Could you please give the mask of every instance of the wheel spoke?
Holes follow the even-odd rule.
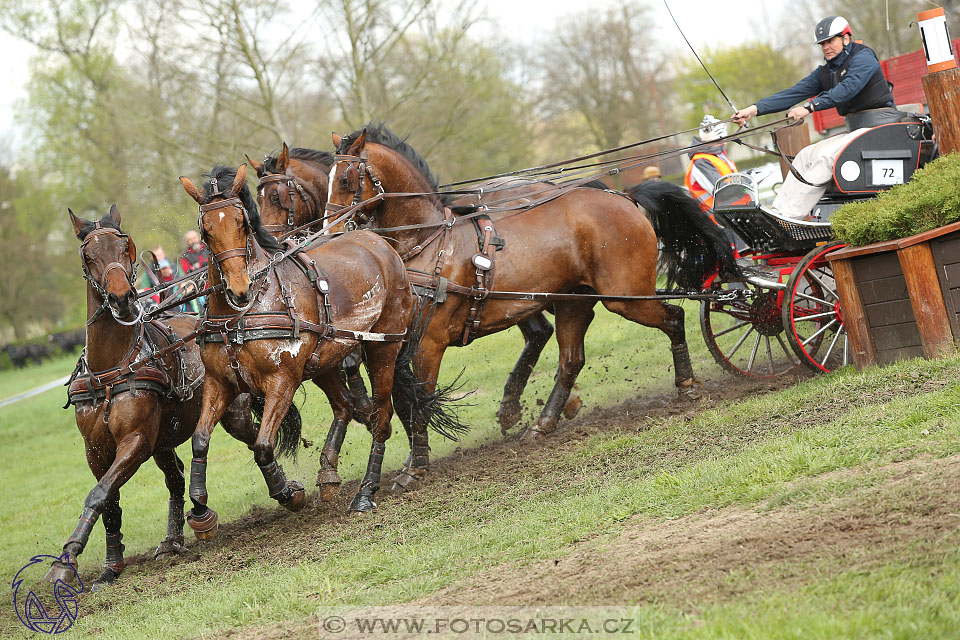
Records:
[[[751,324],[747,321],[743,321],[738,324],[734,326],[715,333],[714,332],[714,337],[720,337],[735,330],[748,324]]]
[[[824,357],[819,363],[826,368],[826,363],[829,358],[832,351],[835,345],[841,334],[842,333],[838,330],[830,344]]]
[[[766,350],[767,354],[770,364],[770,374],[774,376],[775,370],[775,365],[772,351],[770,337],[765,335]]]
[[[784,342],[779,334],[775,336],[775,337],[788,359],[794,365],[799,364],[800,361],[788,346]]]
[[[835,311],[830,311],[822,313],[807,315],[801,315],[796,317],[795,320],[799,322],[802,321],[806,321],[824,317],[830,317],[835,315]],[[797,308],[795,304],[794,309]]]
[[[838,322],[834,320],[829,323],[825,325],[812,335],[801,343],[804,347],[810,342],[830,328],[832,326]]]
[[[750,357],[748,363],[747,367],[747,371],[751,371],[753,367],[759,347],[761,341],[762,335],[758,332],[757,338],[753,345]]]
[[[747,332],[742,335],[728,355],[728,359],[732,358],[733,356],[754,329],[755,328],[751,325]]]
[[[812,268],[808,273],[811,277],[817,281],[823,289],[825,291],[838,301],[839,301],[839,297],[837,293],[827,284],[817,274]]]
[[[798,290],[794,293],[796,297],[811,301],[831,307],[835,307],[835,303],[819,298],[806,294]]]
[[[843,360],[844,367],[849,364],[849,348],[848,337],[845,331],[843,331],[844,335]]]

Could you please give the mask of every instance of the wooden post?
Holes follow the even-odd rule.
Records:
[[[955,352],[952,332],[929,241],[900,248],[898,254],[908,289],[911,303],[922,343],[924,354],[927,358],[941,357]]]
[[[922,82],[934,128],[939,149],[941,155],[960,151],[960,72],[951,46],[943,8],[935,8],[918,13],[918,19],[929,75],[923,77]]]
[[[799,151],[810,144],[810,136],[809,129],[805,121],[803,124],[781,128],[777,130],[776,135],[777,143],[781,152],[787,156],[796,156]],[[789,167],[781,158],[780,165],[783,179],[785,179],[789,172]]]
[[[936,72],[923,77],[922,82],[936,134],[940,155],[960,151],[960,68],[954,68]]]

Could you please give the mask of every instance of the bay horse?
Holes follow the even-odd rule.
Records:
[[[560,350],[555,385],[535,425],[524,434],[530,440],[554,431],[577,376],[584,364],[584,334],[594,316],[595,299],[532,300],[499,298],[487,292],[502,291],[598,294],[612,296],[654,296],[658,269],[658,237],[668,251],[661,262],[669,267],[668,280],[700,290],[705,270],[713,269],[721,256],[726,264],[733,261],[716,242],[695,202],[668,182],[638,185],[636,195],[647,199],[646,216],[628,196],[594,188],[579,188],[548,194],[538,206],[520,208],[497,217],[472,215],[475,224],[456,218],[437,194],[438,188],[426,160],[380,122],[342,137],[334,134],[335,164],[329,175],[328,216],[356,203],[350,220],[342,220],[327,229],[331,233],[368,221],[396,246],[406,263],[418,295],[436,302],[414,362],[418,379],[435,382],[443,355],[448,346],[462,346],[479,337],[501,331],[552,306],[556,316],[556,332]],[[669,337],[678,392],[689,393],[695,382],[686,344],[683,308],[657,300],[628,300],[606,299],[601,302],[609,310],[642,325],[658,328]],[[413,421],[411,463],[400,474],[422,477],[430,464],[425,428]],[[414,194],[402,197],[383,197],[362,205],[376,196],[389,193]],[[678,251],[683,254],[688,271],[679,270]]]
[[[437,429],[463,427],[444,413],[442,403],[414,379],[409,357],[399,357],[414,316],[415,303],[402,261],[385,240],[367,231],[293,251],[264,230],[256,204],[245,182],[245,164],[236,169],[217,165],[199,189],[187,177],[180,177],[185,191],[200,205],[199,229],[212,255],[207,268],[211,292],[202,321],[206,331],[200,353],[206,370],[203,386],[204,406],[193,439],[190,493],[196,504],[191,515],[200,524],[217,517],[207,505],[206,460],[212,427],[233,398],[245,391],[264,397],[265,407],[253,451],[272,498],[294,512],[305,505],[305,490],[299,482],[288,480],[274,458],[274,440],[295,391],[305,379],[311,380],[324,391],[333,408],[334,418],[323,449],[318,486],[339,485],[336,463],[352,410],[349,395],[338,374],[339,363],[361,343],[369,370],[374,408],[371,429],[373,436],[367,469],[348,510],[359,513],[372,511],[393,410],[392,399],[417,406],[416,416]]]
[[[262,228],[274,236],[296,235],[301,237],[321,228],[328,187],[328,174],[333,162],[333,156],[331,152],[300,148],[290,149],[284,141],[280,152],[273,156],[266,156],[262,163],[245,156],[248,162],[255,170],[258,178],[257,197]],[[353,400],[355,418],[365,424],[369,423],[373,407],[360,373],[361,356],[359,348],[343,359],[342,370]]]
[[[326,206],[330,170],[334,161],[334,153],[304,148],[290,148],[284,143],[277,156],[268,156],[262,164],[245,156],[258,175],[258,203],[264,228],[273,233],[287,233],[311,222],[322,222]],[[524,347],[506,382],[497,417],[501,429],[504,433],[519,422],[522,412],[520,399],[535,365],[554,331],[553,327],[543,313],[535,313],[517,323],[524,340]],[[487,198],[494,197],[501,206],[515,206],[555,185],[515,178],[491,180],[476,187],[485,190]],[[363,413],[370,411],[364,404],[365,392],[355,361],[348,357],[345,371],[349,387],[357,403],[355,408]],[[581,405],[575,389],[564,409],[564,416],[573,418]],[[448,204],[455,207],[468,205],[477,200],[476,196],[465,194],[449,200]],[[403,474],[401,486],[406,486],[417,479]]]
[[[85,220],[70,213],[74,233],[81,242],[79,250],[84,277],[87,282],[87,326],[84,350],[69,384],[68,403],[75,406],[76,423],[83,437],[87,462],[98,482],[86,498],[79,523],[63,547],[63,554],[47,574],[48,581],[75,579],[78,561],[96,521],[102,516],[106,535],[106,566],[93,588],[113,583],[124,569],[120,498],[120,489],[151,456],[163,474],[170,494],[166,536],[154,552],[156,559],[184,551],[184,467],[174,448],[191,437],[200,414],[201,394],[194,393],[204,376],[198,347],[194,341],[181,342],[193,329],[197,318],[182,314],[144,322],[137,300],[135,263],[137,254],[133,239],[121,230],[121,216],[115,206],[98,221]],[[251,397],[245,394],[236,398],[220,419],[229,434],[252,446],[258,429],[251,418]]]

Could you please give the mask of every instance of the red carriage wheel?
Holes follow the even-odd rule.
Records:
[[[801,362],[817,371],[830,372],[850,362],[848,339],[843,322],[840,301],[831,266],[824,258],[829,252],[847,245],[840,241],[834,241],[815,248],[802,259],[794,269],[788,281],[782,304],[782,319],[788,341]]]
[[[720,366],[731,373],[751,378],[770,379],[793,372],[799,365],[797,358],[786,342],[783,322],[780,315],[779,290],[762,288],[746,283],[724,283],[721,287],[723,291],[739,288],[752,292],[750,296],[727,301],[711,300],[702,302],[700,312],[701,329],[708,349]]]

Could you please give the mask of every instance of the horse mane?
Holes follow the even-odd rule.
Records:
[[[312,163],[328,169],[333,165],[334,159],[334,153],[327,151],[323,151],[305,148],[291,148],[289,154],[291,159],[295,159]],[[268,156],[264,160],[264,172],[272,174],[278,173],[277,168],[277,161],[280,153]]]
[[[112,217],[108,212],[99,220],[99,228],[112,228],[122,233],[120,226]],[[77,234],[77,238],[82,242],[86,237],[90,233],[97,228],[97,223],[90,221],[84,221],[80,230]]]
[[[402,138],[395,134],[382,120],[375,125],[372,121],[363,128],[357,130],[343,137],[338,152],[343,153],[362,132],[366,129],[366,141],[383,145],[397,152],[409,162],[428,182],[432,191],[438,191],[438,183],[426,160]],[[437,196],[443,204],[447,204],[448,196]]]
[[[253,232],[260,246],[266,249],[281,251],[285,249],[275,237],[263,229],[256,202],[251,193],[248,186],[245,182],[237,195],[246,210]],[[204,177],[215,179],[219,190],[223,193],[227,193],[236,177],[236,168],[222,165],[216,165]],[[202,193],[205,202],[209,202],[212,197],[213,188],[209,180],[205,180],[202,187]]]

